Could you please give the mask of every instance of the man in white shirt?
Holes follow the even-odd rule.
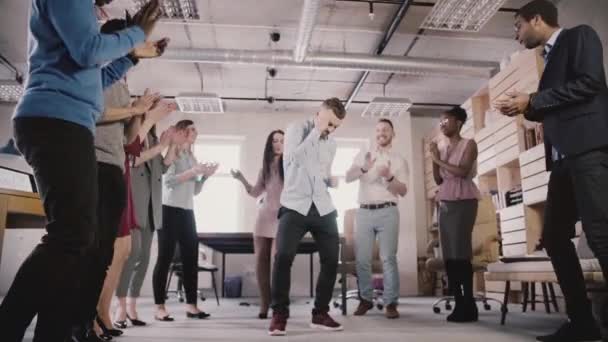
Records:
[[[324,101],[316,115],[306,120],[291,124],[286,131],[283,158],[283,163],[285,178],[280,200],[279,223],[276,239],[276,251],[272,273],[272,303],[273,315],[268,332],[272,336],[286,336],[286,326],[289,315],[291,276],[291,268],[301,239],[308,231],[312,235],[318,248],[320,263],[320,270],[317,282],[311,327],[327,331],[340,331],[344,328],[329,315],[329,304],[331,300],[335,283],[339,258],[339,236],[336,219],[337,213],[327,188],[337,186],[337,180],[329,174],[336,151],[336,141],[330,136],[340,125],[347,112],[338,98],[331,98]]]
[[[371,265],[373,249],[377,238],[379,245],[380,253],[383,269],[383,282],[384,288],[383,299],[386,306],[386,318],[393,319],[400,317],[397,308],[399,293],[399,276],[397,260],[397,253],[399,234],[399,213],[397,205],[398,199],[407,193],[406,183],[409,176],[407,161],[393,150],[392,142],[395,135],[392,122],[387,119],[380,119],[376,126],[376,147],[372,149],[361,151],[346,175],[346,183],[360,180],[358,201],[361,209],[357,210],[355,235],[357,272],[358,283],[361,301],[354,315],[361,316],[373,307],[373,294]]]

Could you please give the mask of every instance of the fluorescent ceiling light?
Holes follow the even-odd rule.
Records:
[[[202,93],[195,94],[192,93],[188,94],[182,94],[178,95],[175,99],[180,111],[184,113],[222,113],[224,112],[221,98],[216,95],[218,94],[206,93]]]
[[[498,11],[506,0],[437,0],[434,6],[423,22],[420,28],[425,29],[450,31],[465,32],[478,32],[487,22]]]
[[[162,13],[162,17],[170,19],[200,19],[197,8],[196,4],[196,0],[161,0],[160,8]],[[133,0],[136,10],[138,10],[150,0]]]
[[[0,102],[16,102],[20,99],[23,94],[23,86],[16,81],[10,80],[0,80]]]
[[[407,113],[412,104],[411,100],[404,98],[398,98],[376,97],[368,104],[361,115],[363,117],[374,118],[385,117],[389,118],[394,117],[398,117],[402,115]]]

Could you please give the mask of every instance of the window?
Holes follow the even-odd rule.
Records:
[[[201,192],[194,200],[194,204],[197,232],[238,232],[241,225],[241,215],[237,214],[241,212],[241,202],[239,196],[240,183],[236,182],[229,173],[231,168],[240,168],[242,138],[234,137],[223,137],[206,136],[199,137],[194,148],[194,154],[199,162],[218,162],[220,165],[216,174],[206,181]]]
[[[336,151],[336,155],[332,165],[332,176],[339,177],[339,183],[338,188],[329,190],[334,204],[338,213],[338,229],[341,234],[343,231],[343,222],[344,212],[349,209],[357,207],[358,187],[358,181],[347,184],[345,180],[347,171],[351,166],[355,158],[362,148],[367,147],[367,140],[341,140],[337,139],[338,146]]]

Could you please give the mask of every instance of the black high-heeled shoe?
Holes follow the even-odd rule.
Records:
[[[102,334],[98,336],[93,329],[88,329],[90,330],[73,332],[71,336],[68,341],[71,342],[102,342],[111,341],[112,337],[108,335],[102,333]]]
[[[128,314],[126,316],[129,321],[130,321],[133,326],[146,326],[147,324],[147,323],[138,319],[131,318]]]
[[[188,312],[186,313],[188,318],[199,319],[205,319],[211,316],[210,315],[210,314],[201,311],[197,313],[192,313]]]
[[[127,324],[126,320],[122,321],[115,321],[113,322],[113,326],[117,329],[126,329],[128,327]]]
[[[97,317],[96,320],[97,323],[102,330],[103,334],[99,337],[106,338],[102,336],[117,337],[121,336],[123,335],[123,331],[121,330],[109,328],[103,323],[99,317]],[[125,328],[126,328],[126,323],[124,324]],[[115,323],[112,324],[116,324],[116,321]]]

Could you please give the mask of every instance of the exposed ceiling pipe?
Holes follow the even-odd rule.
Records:
[[[378,45],[375,52],[376,55],[381,55],[399,26],[402,20],[407,12],[413,1],[411,0],[404,0],[399,7],[392,19],[382,39]],[[350,94],[347,98],[345,105],[346,108],[348,108],[352,102],[354,98],[358,93],[369,75],[370,71],[366,69],[362,74]]]
[[[320,0],[305,0],[302,8],[301,17],[297,34],[296,44],[293,53],[294,59],[298,64],[304,61],[312,36],[319,10],[320,4]]]
[[[498,63],[483,61],[470,61],[393,56],[372,56],[365,54],[343,53],[309,53],[303,63],[296,63],[291,50],[255,50],[209,49],[186,49],[174,48],[167,50],[161,58],[165,60],[177,62],[235,64],[255,64],[268,66],[350,70],[367,71],[418,75],[425,76],[455,76],[477,78],[489,78],[498,67]]]

